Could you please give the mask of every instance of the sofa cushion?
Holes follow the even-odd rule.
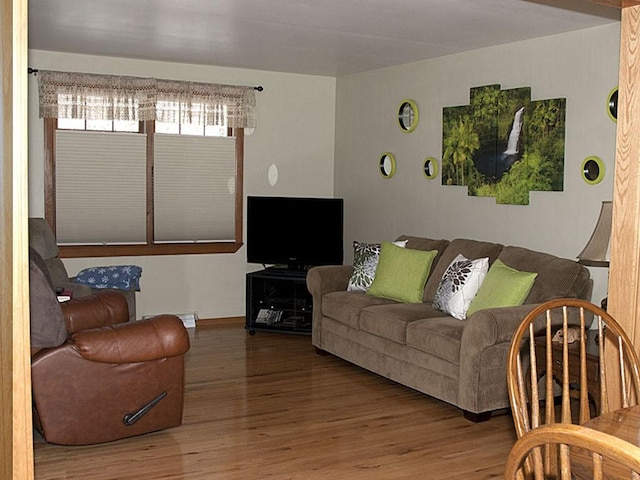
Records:
[[[366,292],[372,283],[375,276],[375,271],[378,263],[380,251],[380,243],[366,243],[354,241],[353,246],[354,251],[353,270],[347,288],[348,291],[361,291]]]
[[[379,297],[368,296],[362,292],[335,291],[324,295],[322,301],[322,314],[348,326],[355,329],[359,329],[360,311],[365,308],[376,305],[382,305],[396,303],[392,300]]]
[[[441,279],[445,271],[451,262],[455,259],[458,254],[462,254],[467,258],[473,260],[484,257],[488,257],[490,266],[495,261],[504,246],[499,244],[487,242],[465,239],[455,239],[450,242],[443,253],[437,264],[434,264],[431,275],[428,280],[426,285],[423,299],[425,302],[432,303]]]
[[[438,252],[436,250],[430,251],[425,251],[402,248],[388,242],[382,242],[380,257],[374,280],[367,293],[371,295],[409,303],[421,303],[425,283],[431,268],[432,263]]]
[[[489,270],[477,295],[472,301],[467,313],[470,317],[476,311],[490,308],[501,307],[509,307],[522,305],[529,293],[537,277],[537,273],[520,271],[505,264],[498,258]]]
[[[380,243],[366,243],[355,241],[353,243],[354,252],[353,269],[347,288],[348,291],[367,291],[373,282],[379,259],[381,246]],[[404,247],[407,241],[397,241],[393,243],[400,247]]]
[[[471,303],[481,286],[489,267],[489,263],[488,256],[470,261],[460,253],[450,264],[442,277],[433,302],[433,307],[446,313],[457,319],[462,320],[466,319],[466,313]]]
[[[412,322],[407,325],[406,334],[406,342],[407,346],[425,352],[443,359],[456,365],[459,365],[460,357],[460,346],[465,323],[448,316],[444,317],[439,311],[440,315],[433,318],[423,319]]]
[[[374,335],[385,338],[400,344],[406,344],[406,335],[407,325],[416,320],[436,316],[442,315],[442,313],[433,309],[430,305],[422,303],[393,303],[393,304],[373,306],[363,309],[360,316],[360,329]]]
[[[536,280],[524,303],[528,304],[539,303],[556,298],[575,298],[584,297],[586,291],[590,286],[590,277],[589,270],[575,261],[540,252],[533,251],[522,247],[507,246],[502,249],[498,258],[506,264],[516,269],[525,271],[538,273]]]

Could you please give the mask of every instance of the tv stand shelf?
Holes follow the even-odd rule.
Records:
[[[306,287],[306,270],[293,270],[282,267],[272,267],[259,271],[246,274],[246,323],[245,327],[252,336],[258,330],[266,331],[310,335],[312,323],[312,298]]]

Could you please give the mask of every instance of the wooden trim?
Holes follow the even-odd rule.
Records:
[[[70,246],[59,246],[60,257],[65,258],[103,257],[118,256],[143,256],[166,255],[205,254],[234,253],[242,247],[243,242],[218,242],[216,243],[190,243],[180,244],[176,243],[158,244],[149,245],[145,244],[135,245],[92,245]]]
[[[587,0],[590,2],[608,6],[622,9],[628,7],[640,5],[640,0]]]
[[[236,326],[245,324],[245,316],[239,316],[237,317],[228,317],[214,318],[198,319],[195,327],[200,327],[219,326],[223,325]]]
[[[640,350],[640,329],[637,325],[640,318],[638,292],[640,288],[640,165],[638,161],[640,157],[640,95],[638,95],[638,80],[640,76],[640,41],[640,5],[622,9],[619,81],[619,93],[615,174],[614,182],[611,257],[609,273],[608,304],[608,311],[622,326],[632,341],[636,350]],[[605,355],[605,368],[612,368],[616,361],[609,355]],[[621,404],[620,398],[609,398],[610,404],[614,406]]]
[[[2,152],[0,180],[3,212],[0,216],[0,256],[3,266],[0,270],[0,281],[3,286],[3,298],[0,304],[0,396],[2,408],[0,415],[0,478],[33,480],[34,475],[31,398],[28,280],[28,243],[27,220],[28,213],[27,98],[27,0],[0,0],[0,36],[2,75],[2,92],[0,98]]]
[[[243,175],[244,169],[243,165],[244,153],[244,128],[235,129],[236,140],[235,144],[236,150],[236,170],[235,215],[235,240],[241,244],[243,237]]]
[[[57,127],[57,119],[44,119],[44,185],[45,191],[44,200],[45,216],[54,234],[56,233],[56,212],[55,208],[56,202],[55,181],[56,177],[55,162],[55,151],[56,147],[55,140],[55,134]]]
[[[146,216],[147,214],[146,234],[147,244],[153,244],[155,237],[154,223],[155,219],[154,200],[154,163],[155,141],[155,122],[151,121],[146,121],[144,124],[144,131],[146,135],[147,156],[146,160],[147,170],[146,174],[147,182],[146,187],[147,205]]]

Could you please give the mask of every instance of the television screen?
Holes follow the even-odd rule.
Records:
[[[319,265],[342,264],[343,260],[343,199],[326,198],[249,196],[247,200],[247,262],[252,263],[283,265],[296,269]]]

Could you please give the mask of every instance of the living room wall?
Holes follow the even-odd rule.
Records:
[[[388,240],[404,234],[450,239],[462,237],[522,246],[574,259],[588,240],[597,220],[601,202],[612,198],[616,124],[606,114],[608,92],[617,85],[620,31],[618,23],[606,26],[510,44],[339,78],[337,82],[336,150],[335,159],[335,194],[345,198],[345,242],[346,262],[352,259],[351,242]],[[439,173],[434,180],[427,180],[422,174],[422,163],[427,156],[442,160],[442,108],[469,104],[469,88],[499,83],[502,89],[531,86],[531,100],[566,98],[566,122],[564,188],[562,192],[531,192],[529,206],[498,205],[492,197],[468,197],[466,187],[442,186]],[[402,132],[398,126],[396,112],[403,99],[413,99],[419,107],[419,124],[412,133]],[[599,156],[607,167],[604,181],[589,186],[581,177],[582,162],[589,155]],[[594,282],[593,300],[597,302],[607,294],[607,268],[590,268]],[[397,159],[397,171],[391,179],[383,179],[378,170],[380,155],[391,151]]]
[[[335,108],[335,78],[325,77],[139,60],[30,50],[29,65],[38,69],[126,75],[240,85],[263,85],[264,91],[256,93],[258,126],[252,134],[245,137],[244,176],[244,195],[320,196],[333,197],[333,171]],[[260,269],[260,265],[246,263],[245,247],[233,254],[64,259],[71,276],[86,267],[100,265],[135,264],[142,266],[141,292],[137,293],[137,313],[139,317],[159,313],[197,313],[200,318],[219,318],[245,315],[245,272]],[[43,122],[38,116],[37,78],[29,77],[29,216],[44,216],[44,179]],[[266,175],[271,164],[278,166],[278,182],[272,187]]]

